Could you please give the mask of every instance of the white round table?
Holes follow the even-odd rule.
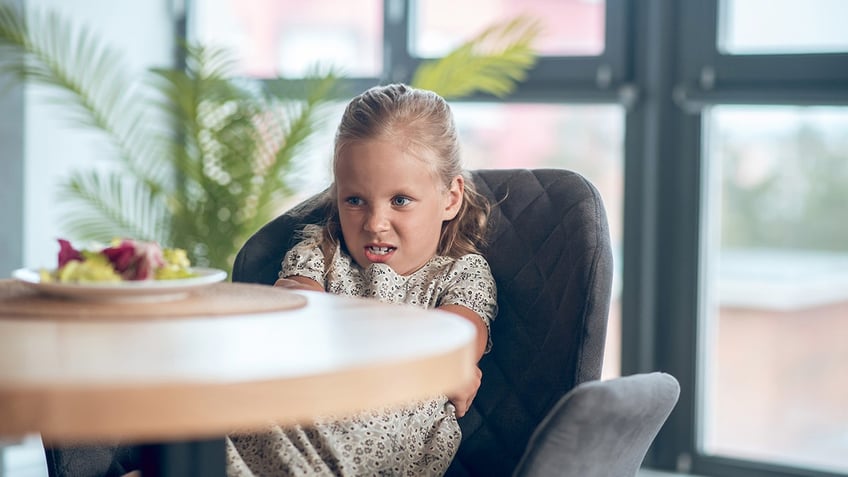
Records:
[[[125,442],[176,441],[219,437],[231,431],[260,428],[271,420],[282,424],[302,422],[313,417],[351,413],[358,410],[396,404],[447,392],[471,378],[474,365],[474,327],[463,319],[448,313],[312,292],[296,292],[306,297],[306,306],[284,311],[142,320],[122,319],[87,321],[60,319],[0,316],[0,436],[14,436],[37,432],[51,445],[119,439]],[[0,281],[0,288],[11,282]]]

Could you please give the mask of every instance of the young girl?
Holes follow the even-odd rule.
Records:
[[[477,253],[484,236],[489,205],[463,174],[460,162],[458,139],[449,105],[435,93],[397,84],[373,88],[353,99],[345,111],[336,135],[333,167],[334,181],[326,197],[332,211],[324,225],[306,227],[303,240],[285,255],[277,286],[363,297],[449,311],[471,322],[477,329],[477,359],[489,348],[488,327],[496,312],[495,284],[486,260]],[[455,454],[461,437],[457,419],[467,411],[480,383],[481,372],[477,367],[474,381],[454,394],[396,409],[371,412],[332,421],[319,421],[307,426],[274,427],[264,434],[231,436],[228,440],[228,474],[233,475],[414,475],[443,475]]]

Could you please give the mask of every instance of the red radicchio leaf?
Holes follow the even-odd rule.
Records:
[[[62,239],[58,239],[60,250],[58,254],[58,268],[61,268],[69,262],[74,260],[79,261],[84,261],[84,259],[79,251],[72,246],[68,240]]]
[[[131,269],[135,265],[136,259],[136,250],[132,241],[128,240],[123,240],[118,246],[110,247],[103,249],[101,253],[107,257],[112,264],[113,268],[126,279],[132,279]]]

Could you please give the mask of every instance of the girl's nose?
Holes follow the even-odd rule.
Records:
[[[381,209],[372,209],[366,218],[364,225],[365,230],[373,233],[377,233],[385,231],[389,229],[389,217],[388,212]]]

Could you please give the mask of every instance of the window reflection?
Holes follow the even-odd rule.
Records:
[[[238,58],[242,60],[240,74],[256,77],[272,77],[279,75],[290,77],[304,77],[315,65],[339,67],[346,76],[377,77],[382,70],[382,0],[357,0],[355,7],[347,0],[325,0],[313,2],[304,2],[297,0],[205,0],[196,4],[193,18],[194,37],[207,44],[224,45],[234,49]],[[350,15],[351,8],[355,8],[356,14]]]
[[[481,32],[486,27],[524,14],[539,19],[544,29],[535,46],[540,54],[547,56],[599,56],[604,50],[605,20],[606,6],[604,0],[464,0],[460,2],[449,0],[420,0],[415,2],[413,22],[415,26],[411,44],[412,55],[427,58],[442,56],[468,38],[471,33]]]
[[[716,107],[708,114],[707,157],[710,182],[707,205],[715,212],[708,224],[709,260],[707,282],[709,309],[706,315],[708,338],[704,344],[706,373],[703,418],[703,448],[709,454],[771,461],[843,472],[848,471],[846,428],[848,424],[848,381],[843,379],[848,363],[848,236],[848,131],[848,110],[841,108],[774,107]]]
[[[802,2],[795,0],[722,0],[719,6],[718,45],[720,51],[730,54],[770,54],[831,53],[848,51],[848,31],[845,27],[845,23],[848,18],[848,3],[843,0],[806,0]],[[768,19],[764,20],[765,11]]]

